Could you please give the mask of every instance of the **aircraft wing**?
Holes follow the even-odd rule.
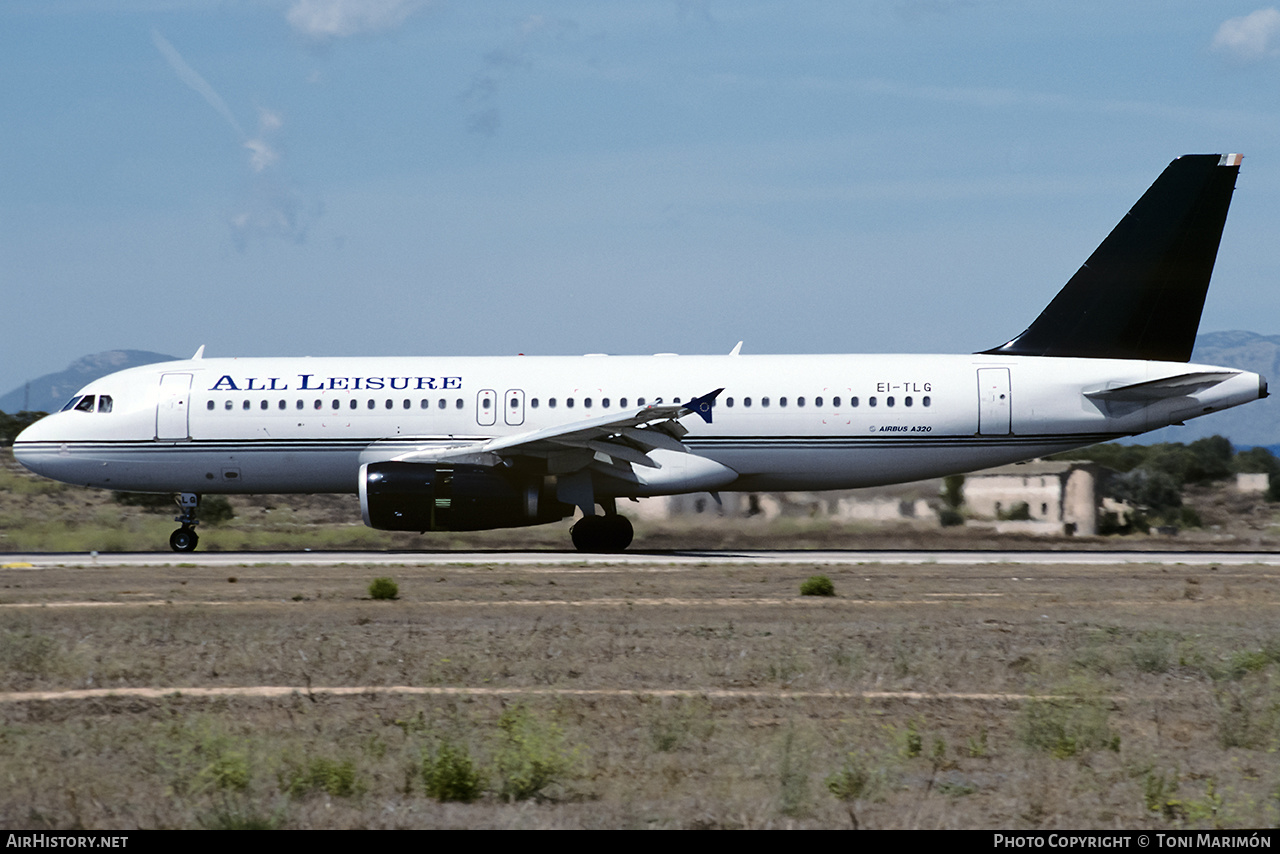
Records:
[[[1165,378],[1084,393],[1086,397],[1094,400],[1124,402],[1147,402],[1166,398],[1188,396],[1221,383],[1239,374],[1239,371],[1202,371],[1181,374]]]
[[[722,388],[680,404],[659,404],[488,440],[438,448],[425,448],[394,457],[399,462],[448,462],[495,465],[516,457],[547,458],[549,473],[562,474],[593,466],[615,467],[633,464],[649,468],[662,467],[648,455],[653,450],[688,452],[681,440],[688,431],[678,420],[694,412],[710,424],[715,398],[722,392]]]

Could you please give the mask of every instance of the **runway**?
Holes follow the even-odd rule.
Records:
[[[944,550],[934,551],[882,550],[675,550],[671,551],[631,551],[618,554],[589,554],[567,551],[355,551],[143,553],[73,553],[9,554],[0,556],[0,569],[36,569],[56,567],[146,567],[169,566],[214,567],[277,565],[298,567],[345,565],[376,566],[638,566],[793,565],[843,566],[856,565],[956,565],[1103,566],[1107,565],[1216,566],[1280,566],[1280,552],[1142,551]]]

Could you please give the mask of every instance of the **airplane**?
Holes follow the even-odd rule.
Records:
[[[1267,381],[1257,374],[1225,367],[1188,364],[1242,156],[1188,155],[1175,159],[1027,329],[1000,346],[965,355],[742,355],[740,344],[726,355],[307,358],[204,358],[202,346],[191,359],[128,369],[88,383],[62,409],[23,430],[14,443],[14,456],[31,471],[60,481],[113,490],[176,494],[180,512],[169,546],[180,553],[195,550],[200,495],[265,493],[358,493],[365,524],[397,531],[464,531],[551,523],[582,512],[570,535],[578,551],[619,552],[632,543],[633,525],[617,509],[618,499],[700,492],[844,489],[918,480],[1011,463],[1144,432],[1267,397]]]

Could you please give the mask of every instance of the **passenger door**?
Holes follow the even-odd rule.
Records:
[[[156,440],[186,440],[190,438],[189,419],[190,390],[192,375],[187,373],[166,373],[161,375],[156,417]]]
[[[1009,435],[1011,431],[1011,403],[1010,370],[1006,368],[986,368],[978,370],[979,412],[979,435]]]

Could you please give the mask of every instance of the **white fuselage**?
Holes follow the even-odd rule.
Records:
[[[361,464],[398,458],[407,453],[509,436],[659,403],[685,401],[723,386],[710,424],[692,416],[682,418],[688,454],[666,453],[661,470],[643,469],[636,483],[601,481],[596,495],[652,495],[708,490],[804,490],[860,487],[976,470],[1143,432],[1265,397],[1265,381],[1256,374],[1180,363],[1103,359],[975,355],[890,355],[485,357],[196,359],[130,369],[95,381],[79,393],[110,397],[110,412],[63,410],[31,426],[15,442],[15,457],[31,470],[62,481],[116,490],[197,493],[357,492]],[[1229,377],[1191,394],[1140,400],[1098,399],[1096,392],[1195,372],[1226,372]]]

